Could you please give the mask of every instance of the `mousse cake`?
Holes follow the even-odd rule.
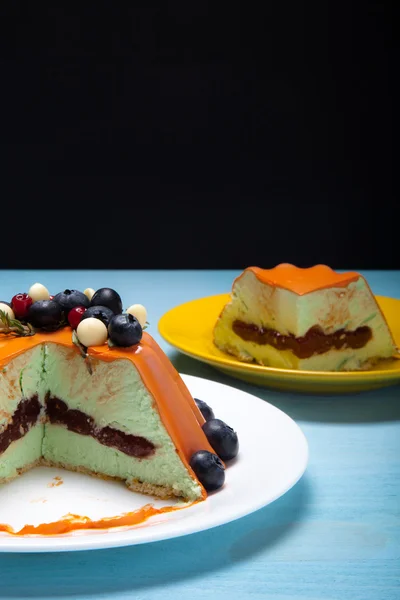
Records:
[[[357,272],[338,273],[324,265],[317,265],[310,268],[299,268],[290,264],[281,264],[271,269],[248,267],[234,281],[230,300],[223,309],[216,323],[213,334],[214,343],[221,350],[234,356],[239,360],[279,368],[319,371],[359,370],[371,368],[377,361],[395,356],[397,349],[385,318],[365,278]]]
[[[67,290],[51,297],[44,285],[35,284],[28,292],[14,296],[11,302],[0,302],[0,483],[8,482],[23,472],[37,465],[56,466],[101,477],[122,480],[132,490],[164,498],[177,497],[190,501],[204,499],[208,492],[222,487],[225,477],[225,465],[214,448],[225,450],[224,461],[236,456],[238,449],[237,435],[224,423],[207,415],[208,406],[199,400],[194,400],[177,371],[152,337],[145,331],[147,314],[143,305],[134,305],[122,313],[122,302],[118,293],[109,288],[85,291]],[[211,423],[212,434],[206,434]]]

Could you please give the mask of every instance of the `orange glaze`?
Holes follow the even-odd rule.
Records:
[[[171,375],[175,380],[178,387],[180,391],[185,398],[194,414],[197,420],[201,426],[206,422],[200,410],[197,406],[192,397],[187,387],[182,379],[170,361],[168,360],[165,364],[165,366]],[[161,350],[159,346],[151,336],[146,334],[148,343],[156,352],[160,352]]]
[[[251,271],[257,278],[261,282],[269,285],[286,289],[299,295],[303,295],[318,290],[333,287],[347,287],[349,283],[353,282],[359,279],[361,275],[355,272],[348,272],[341,274],[336,272],[326,265],[318,265],[308,268],[300,268],[288,263],[283,263],[271,269],[262,269],[258,267],[248,267],[235,281],[241,278],[246,271]]]
[[[106,344],[88,349],[88,354],[101,360],[110,362],[119,359],[130,360],[138,371],[146,387],[153,398],[155,406],[158,410],[162,421],[174,444],[182,461],[193,477],[198,481],[189,464],[190,458],[197,450],[207,450],[214,453],[201,427],[204,420],[194,401],[184,383],[166,355],[151,336],[144,331],[141,342],[136,346],[125,348],[115,346],[111,348]],[[75,349],[78,355],[80,350],[72,343],[72,332],[69,326],[55,332],[40,333],[27,337],[14,337],[10,335],[0,335],[0,369],[19,354],[44,342],[58,344]],[[201,486],[203,500],[207,497],[206,490]]]
[[[56,487],[61,485],[64,483],[61,477],[57,476],[53,478],[53,481],[48,484],[48,487]]]
[[[158,509],[148,504],[137,510],[113,517],[109,517],[94,521],[87,517],[83,517],[78,515],[68,514],[58,521],[40,524],[36,526],[30,525],[26,525],[18,531],[14,531],[14,529],[8,525],[0,524],[0,532],[5,532],[14,536],[35,535],[59,535],[68,533],[79,530],[106,530],[117,527],[132,527],[141,523],[153,516],[178,510],[191,506],[195,503],[189,505],[165,507]]]

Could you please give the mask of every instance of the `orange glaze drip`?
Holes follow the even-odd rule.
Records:
[[[125,348],[115,346],[111,348],[106,344],[88,349],[88,354],[101,360],[111,362],[118,359],[130,360],[137,369],[146,387],[153,398],[163,423],[172,439],[182,461],[193,477],[198,481],[189,464],[191,456],[198,450],[207,450],[214,453],[201,427],[205,421],[180,376],[166,355],[151,336],[144,331],[142,341],[136,346]],[[73,344],[71,328],[66,327],[55,332],[39,333],[29,337],[0,336],[0,368],[4,367],[13,357],[44,342],[58,344],[75,349],[78,355],[79,349]],[[207,497],[206,490],[201,486],[203,500]]]
[[[257,278],[261,282],[269,285],[286,289],[299,295],[303,295],[320,289],[324,289],[332,287],[347,287],[348,284],[359,279],[361,275],[355,272],[348,272],[341,274],[336,272],[326,265],[318,265],[308,268],[299,268],[291,264],[283,263],[271,269],[262,269],[258,267],[248,267],[235,281],[241,278],[247,271],[251,271]]]
[[[201,426],[206,422],[200,410],[197,406],[192,397],[187,387],[182,379],[177,372],[172,363],[168,360],[165,364],[165,366],[171,375],[175,380],[178,387],[184,398],[185,398],[194,414],[198,422]],[[152,337],[148,335],[147,340],[149,344],[156,352],[162,351],[158,345]]]
[[[64,483],[61,477],[57,476],[53,478],[53,481],[48,484],[48,487],[52,487],[51,488],[59,486],[63,484]]]
[[[214,453],[195,415],[195,403],[181,379],[179,374],[174,368],[168,358],[151,336],[144,332],[141,342],[138,346],[131,348],[114,347],[110,349],[107,345],[90,348],[88,353],[103,360],[130,359],[138,370],[146,387],[154,399],[162,421],[173,441],[183,462],[192,475],[197,479],[189,464],[190,457],[198,450],[207,450]],[[201,494],[206,498],[206,493],[204,489]]]
[[[165,507],[158,509],[149,504],[135,511],[126,513],[113,517],[109,517],[94,521],[87,517],[83,517],[78,515],[68,514],[58,521],[47,523],[43,523],[36,526],[30,525],[26,525],[16,532],[10,525],[0,524],[0,532],[5,532],[14,536],[37,535],[59,535],[68,533],[79,530],[106,530],[117,527],[132,527],[141,523],[153,516],[178,510],[191,506],[195,503],[189,505]]]

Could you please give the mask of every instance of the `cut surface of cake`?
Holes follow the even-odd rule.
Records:
[[[303,269],[290,264],[281,264],[271,269],[249,267],[233,282],[231,299],[223,309],[216,323],[213,334],[214,343],[221,350],[234,356],[239,360],[279,368],[319,371],[360,370],[369,368],[378,361],[395,356],[397,349],[386,320],[365,278],[357,272],[337,273],[327,266],[321,265]]]
[[[189,465],[190,458],[198,449],[213,452],[201,427],[204,420],[182,379],[154,340],[145,332],[139,345],[132,348],[110,348],[106,345],[90,348],[86,361],[71,340],[71,330],[67,328],[53,333],[38,333],[31,337],[0,340],[0,483],[8,481],[35,465],[46,464],[122,480],[133,490],[167,498],[175,496],[193,500],[204,497],[204,490]]]
[[[110,348],[106,345],[90,348],[85,361],[71,340],[71,330],[67,328],[53,333],[38,333],[31,337],[0,340],[0,482],[11,480],[20,473],[38,464],[58,465],[65,468],[123,480],[131,489],[163,497],[179,496],[191,500],[202,497],[204,491],[189,465],[190,457],[198,450],[213,451],[202,430],[203,418],[180,376],[151,336],[145,333],[139,345],[132,348]]]

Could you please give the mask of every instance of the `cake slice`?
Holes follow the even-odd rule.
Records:
[[[206,497],[205,491],[189,464],[194,453],[202,449],[215,454],[201,427],[205,421],[181,378],[152,337],[145,332],[139,344],[128,348],[104,345],[87,348],[88,358],[84,358],[72,340],[71,329],[67,327],[54,332],[39,332],[29,337],[0,337],[0,484],[8,481],[35,465],[45,464],[123,481],[133,490],[165,498],[176,496],[191,501]]]
[[[231,300],[223,309],[214,328],[214,343],[221,350],[235,356],[239,360],[273,367],[306,370],[336,371],[368,369],[379,360],[392,357],[396,352],[396,346],[384,316],[365,278],[357,272],[338,273],[323,264],[304,269],[288,264],[281,264],[272,269],[248,267],[233,283]]]

